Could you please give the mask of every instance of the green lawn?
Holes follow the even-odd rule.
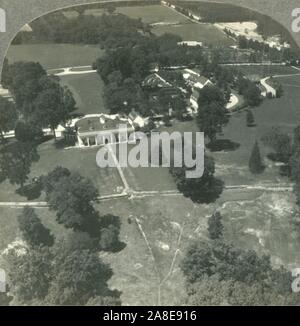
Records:
[[[91,179],[99,191],[100,195],[103,196],[117,193],[122,190],[118,188],[123,186],[116,168],[101,168],[96,165],[96,155],[99,148],[86,148],[80,149],[76,148],[70,149],[57,149],[53,146],[55,141],[51,140],[39,146],[38,150],[40,157],[39,161],[33,164],[31,170],[30,179],[46,174],[58,166],[66,167],[72,171],[77,171],[83,176]],[[12,185],[7,181],[0,183],[0,201],[26,201],[26,198],[14,193],[18,187]],[[34,200],[42,200],[45,198],[42,197]]]
[[[142,18],[143,22],[148,23],[166,22],[177,23],[185,23],[190,21],[183,16],[172,10],[163,6],[159,5],[147,5],[145,6],[121,6],[116,8],[116,13],[120,13],[128,16],[132,18],[137,19]],[[84,15],[100,16],[107,11],[98,7],[93,9],[85,9]],[[71,19],[78,17],[78,13],[74,10],[69,10],[67,11],[63,11],[64,16]]]
[[[279,75],[292,74],[299,74],[300,72],[300,71],[292,67],[288,66],[274,66],[266,65],[264,66],[239,66],[235,67],[247,76],[252,75],[257,75],[261,77],[261,78],[269,76]]]
[[[148,23],[156,23],[160,22],[171,23],[188,23],[189,21],[188,19],[173,10],[160,5],[151,5],[149,6],[138,6],[118,7],[117,12],[121,13],[135,19],[142,18],[143,22]]]
[[[80,66],[91,65],[98,58],[103,55],[104,51],[97,46],[83,45],[59,44],[30,44],[28,45],[11,45],[8,50],[7,57],[10,63],[18,61],[31,61],[38,62],[46,69],[52,69],[76,66]]]
[[[167,26],[155,26],[152,31],[157,35],[161,35],[165,33],[171,33],[179,35],[184,41],[196,41],[203,42],[210,45],[227,46],[233,45],[235,43],[230,39],[223,33],[211,24],[203,24],[190,23],[186,24]]]
[[[103,81],[97,73],[88,73],[90,74],[76,75],[68,75],[60,77],[61,84],[68,87],[72,92],[78,108],[77,112],[84,114],[103,113],[108,113],[106,111],[102,94],[104,85]]]

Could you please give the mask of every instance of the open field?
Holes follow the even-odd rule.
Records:
[[[146,6],[121,6],[116,8],[116,13],[120,13],[130,17],[136,19],[142,18],[143,22],[151,24],[160,22],[171,23],[185,23],[190,21],[183,16],[163,6],[159,5],[148,5]],[[107,11],[98,7],[93,9],[85,9],[84,15],[100,16]],[[69,10],[67,11],[63,11],[64,16],[71,19],[78,17],[78,13],[74,10]]]
[[[76,112],[84,114],[103,113],[107,113],[104,103],[102,94],[104,85],[100,77],[97,73],[89,73],[91,74],[61,76],[60,78],[62,86],[67,86],[72,92],[78,108]]]
[[[135,19],[141,18],[144,22],[149,24],[162,22],[167,23],[189,23],[190,21],[182,15],[164,6],[158,5],[152,5],[148,6],[140,6],[118,7],[116,12],[118,12]]]
[[[18,61],[29,61],[38,62],[46,69],[52,69],[76,66],[82,66],[91,65],[98,58],[104,54],[104,51],[99,48],[99,47],[87,45],[56,44],[31,44],[27,45],[11,45],[8,50],[7,57],[10,63]]]
[[[211,24],[202,24],[190,23],[186,24],[167,26],[155,26],[152,31],[157,35],[161,35],[165,33],[171,33],[179,35],[185,41],[197,41],[202,42],[206,44],[224,46],[229,46],[234,44],[234,41],[230,39],[221,31]]]
[[[132,200],[122,199],[101,202],[95,206],[101,214],[112,213],[121,217],[121,229],[120,240],[126,244],[123,250],[115,254],[100,253],[102,259],[111,264],[114,274],[108,285],[113,289],[117,289],[122,292],[121,299],[125,305],[174,305],[182,302],[185,294],[184,279],[180,269],[180,263],[187,245],[192,238],[207,239],[207,218],[217,209],[222,213],[225,229],[225,238],[241,248],[254,249],[261,254],[271,254],[273,263],[278,266],[282,264],[289,269],[299,265],[300,261],[297,254],[300,250],[299,235],[295,232],[290,223],[294,204],[293,199],[289,194],[277,194],[248,191],[244,193],[240,191],[233,193],[227,190],[215,204],[207,205],[195,205],[189,200],[181,196],[171,197],[165,197],[157,196]],[[0,247],[1,251],[18,236],[16,219],[19,209],[0,208]],[[53,233],[58,238],[69,231],[56,223],[54,214],[47,209],[43,208],[36,210],[43,222]]]
[[[68,149],[56,149],[54,145],[54,141],[51,140],[39,146],[38,151],[41,159],[38,162],[34,163],[31,169],[30,179],[34,177],[38,177],[47,173],[54,169],[57,166],[65,167],[73,171],[79,172],[82,176],[90,178],[98,189],[101,196],[118,193],[118,187],[122,187],[122,183],[116,168],[101,168],[96,165],[96,155],[98,148]],[[22,197],[15,193],[17,187],[10,185],[8,181],[0,183],[0,201],[25,201],[26,197]],[[38,200],[43,200],[43,198],[39,198]]]
[[[252,75],[256,75],[262,78],[269,76],[280,75],[296,74],[300,74],[300,71],[290,66],[262,65],[253,65],[251,66],[235,66],[234,69],[237,69],[247,76]]]

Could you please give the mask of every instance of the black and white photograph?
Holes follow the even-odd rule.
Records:
[[[165,0],[86,1],[82,0],[0,0],[0,306],[93,306],[110,308],[103,319],[134,323],[139,316],[114,313],[116,307],[178,307],[177,313],[153,312],[141,317],[150,320],[196,320],[195,312],[184,311],[187,307],[234,306],[300,306],[300,2],[296,0],[218,0]]]

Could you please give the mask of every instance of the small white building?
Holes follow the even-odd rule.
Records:
[[[190,47],[194,47],[198,46],[202,47],[203,46],[203,42],[195,41],[183,41],[176,43],[179,45],[185,45]]]

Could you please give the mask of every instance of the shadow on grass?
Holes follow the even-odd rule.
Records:
[[[43,187],[41,182],[34,182],[30,184],[16,190],[16,193],[23,197],[26,197],[27,200],[33,200],[39,198],[41,195]]]
[[[213,142],[209,143],[207,146],[208,149],[213,152],[224,151],[233,151],[237,150],[240,146],[240,144],[232,141],[228,139],[218,139]]]
[[[60,139],[58,139],[54,144],[55,148],[59,150],[62,149],[66,148],[67,147],[75,146],[75,141],[68,141],[64,138]]]

